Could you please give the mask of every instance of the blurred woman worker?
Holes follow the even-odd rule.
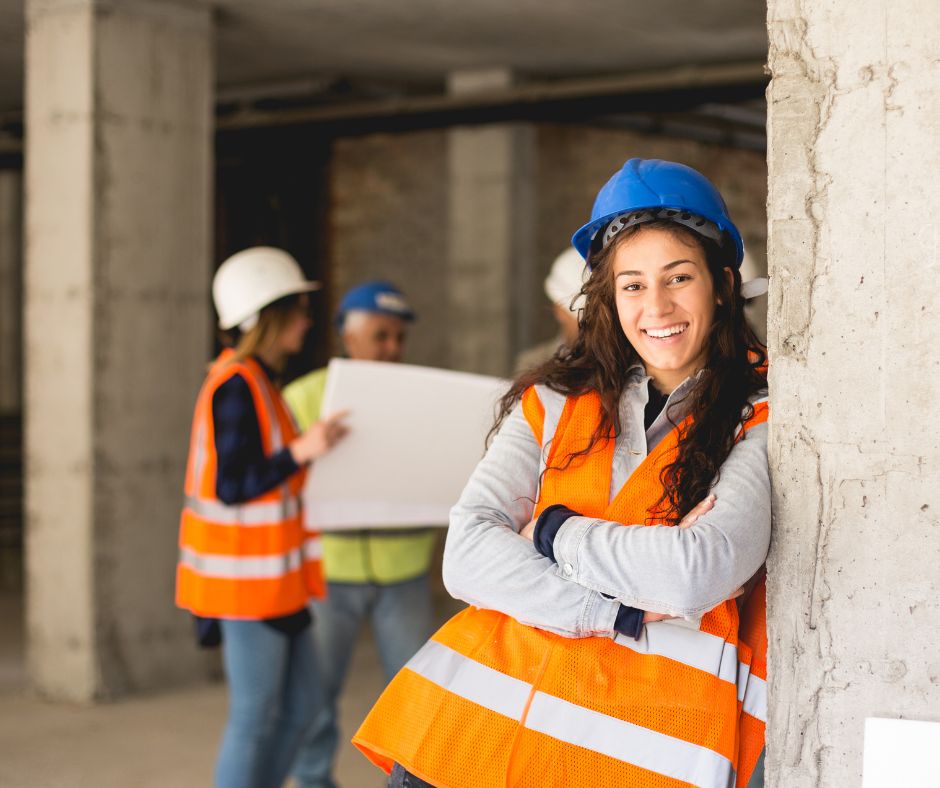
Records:
[[[324,595],[318,534],[303,531],[299,497],[308,464],[329,450],[346,432],[339,418],[318,421],[300,435],[275,382],[289,355],[299,352],[311,324],[307,293],[320,285],[305,280],[297,262],[288,253],[268,246],[241,251],[221,264],[212,285],[221,330],[229,332],[235,347],[224,350],[211,366],[196,403],[185,486],[177,577],[177,605],[202,618],[220,621],[225,672],[230,690],[229,716],[217,761],[215,781],[220,788],[259,788],[282,785],[303,735],[320,701],[320,687],[310,633],[309,598]]]
[[[353,740],[374,763],[393,775],[389,784],[482,788],[501,786],[640,786],[654,788],[746,786],[762,746],[765,715],[763,597],[759,584],[741,605],[733,599],[763,565],[770,537],[770,490],[766,451],[767,414],[763,355],[744,319],[740,286],[741,237],[716,189],[699,172],[669,161],[631,159],[603,186],[589,221],[572,239],[593,270],[575,346],[515,382],[503,402],[499,431],[451,514],[443,574],[449,592],[473,605],[444,625],[388,686]]]
[[[569,247],[556,257],[549,273],[544,282],[544,291],[552,303],[553,315],[558,327],[558,334],[554,339],[523,351],[516,358],[516,373],[522,373],[542,364],[550,358],[563,346],[572,347],[576,341],[579,325],[579,316],[584,306],[584,298],[581,291],[587,273],[584,259],[575,248]]]

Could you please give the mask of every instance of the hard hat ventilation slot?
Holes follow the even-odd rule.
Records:
[[[616,216],[607,226],[603,234],[603,241],[600,248],[604,248],[622,231],[627,228],[652,221],[666,219],[676,222],[721,245],[723,232],[714,223],[703,217],[689,212],[666,208],[658,209],[645,209]]]

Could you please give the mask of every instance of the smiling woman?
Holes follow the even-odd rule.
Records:
[[[586,300],[577,341],[516,381],[503,400],[495,438],[451,514],[444,563],[447,590],[472,606],[443,626],[389,685],[353,740],[367,756],[392,775],[390,784],[480,788],[503,786],[745,787],[749,784],[762,748],[766,713],[764,603],[761,569],[769,543],[770,521],[764,355],[744,320],[740,273],[743,244],[719,194],[701,174],[677,163],[632,159],[600,191],[590,220],[572,239],[593,273],[582,289]]]
[[[616,305],[621,327],[629,342],[644,359],[646,370],[662,393],[669,393],[683,380],[704,366],[707,336],[718,299],[703,248],[692,236],[690,231],[668,222],[661,222],[660,226],[640,225],[618,244],[611,264],[616,286]]]

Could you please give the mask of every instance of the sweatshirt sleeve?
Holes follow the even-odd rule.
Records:
[[[518,405],[507,418],[486,454],[473,473],[457,504],[452,508],[444,555],[443,572],[445,586],[453,596],[478,607],[500,611],[523,623],[569,637],[581,637],[613,634],[619,603],[592,589],[561,577],[554,562],[539,553],[531,541],[518,533],[532,517],[537,490],[541,448]]]
[[[765,561],[770,541],[770,482],[767,455],[767,423],[752,426],[725,459],[712,491],[716,496],[714,508],[689,528],[624,525],[587,517],[569,517],[559,529],[552,544],[561,575],[574,584],[618,598],[623,604],[644,610],[693,619],[698,618],[719,604],[751,578]]]

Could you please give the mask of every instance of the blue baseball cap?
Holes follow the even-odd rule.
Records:
[[[337,328],[341,329],[348,313],[352,311],[362,311],[380,314],[392,315],[409,322],[413,321],[416,316],[402,292],[392,284],[380,280],[376,280],[361,284],[348,290],[341,300],[335,317]]]

